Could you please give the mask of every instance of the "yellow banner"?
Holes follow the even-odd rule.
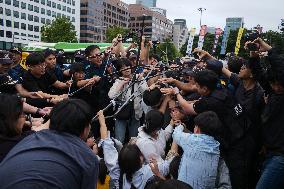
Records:
[[[238,55],[240,48],[240,44],[244,30],[244,28],[240,28],[239,30],[237,39],[235,49],[235,55]]]
[[[26,59],[29,54],[28,52],[22,52],[22,58],[20,64],[25,70],[27,70],[26,61]]]

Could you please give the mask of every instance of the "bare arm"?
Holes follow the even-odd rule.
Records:
[[[66,83],[63,83],[63,82],[57,80],[52,86],[53,86],[60,89],[66,89],[70,86]]]
[[[177,99],[180,105],[183,109],[185,111],[189,114],[192,115],[197,115],[197,113],[195,111],[193,106],[194,102],[189,102],[184,99],[180,94],[177,94]]]

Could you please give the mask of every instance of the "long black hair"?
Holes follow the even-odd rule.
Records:
[[[118,161],[121,172],[121,175],[126,174],[126,177],[127,181],[131,183],[132,181],[132,177],[135,172],[139,170],[142,166],[141,158],[139,157],[143,156],[139,148],[134,144],[126,144],[121,150],[119,154]]]
[[[6,94],[0,94],[0,135],[2,135],[6,137],[13,137],[21,134],[21,131],[20,131],[16,128],[18,120],[20,116],[23,112],[23,104],[22,100],[18,97],[13,95],[13,96]]]

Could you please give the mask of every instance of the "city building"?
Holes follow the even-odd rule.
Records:
[[[241,27],[244,27],[244,18],[236,17],[232,18],[226,18],[226,25],[229,29],[230,27],[230,30],[236,30]]]
[[[126,28],[128,28],[129,23],[129,19],[128,4],[125,3],[119,0],[81,0],[81,35],[80,42],[104,42],[106,38],[106,30],[108,27],[115,26]]]
[[[160,8],[156,7],[150,7],[151,10],[154,11],[158,12],[166,17],[167,15],[167,10],[165,9]]]
[[[156,7],[156,4],[157,0],[136,0],[136,4],[140,4],[145,6],[148,7]]]
[[[165,17],[164,15],[159,13],[160,12],[153,11],[149,8],[139,4],[130,4],[129,7],[130,19],[129,28],[134,32],[138,32],[140,31],[143,24],[143,18],[144,20],[144,24],[145,28],[144,30],[144,34],[147,38],[152,39],[152,38],[157,40],[162,41],[167,38],[168,38],[172,39],[173,33],[173,22]]]
[[[184,19],[176,19],[174,20],[173,31],[173,42],[175,46],[178,50],[185,44],[188,38],[188,29],[186,24],[186,20]]]
[[[129,9],[128,4],[125,3],[119,0],[104,0],[104,4],[103,2],[104,8],[104,23],[107,27],[116,26],[122,27],[124,28],[128,28],[129,22]]]
[[[215,29],[217,28],[213,27],[207,27],[207,33],[214,34],[215,34]]]
[[[80,35],[80,3],[76,0],[32,0],[29,1],[25,0],[0,0],[0,49],[9,49],[13,46],[22,46],[27,44],[30,42],[37,42],[41,41],[40,28],[45,24],[49,24],[57,17],[66,17],[74,24],[78,39]]]

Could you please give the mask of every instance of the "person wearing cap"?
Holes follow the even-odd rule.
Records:
[[[13,63],[12,67],[14,67],[20,64],[22,57],[22,49],[16,47],[12,47],[10,50],[10,51],[12,54],[13,58],[12,61],[13,59]]]
[[[14,75],[11,71],[13,63],[13,54],[7,51],[0,51],[0,65],[1,83],[3,84],[1,87],[1,92],[3,92],[3,90],[7,93],[11,94],[15,94],[18,92],[21,96],[28,97],[32,97],[33,95],[24,89],[23,88],[21,84],[21,81],[19,77]],[[9,87],[9,90],[4,90],[4,88],[8,89]],[[7,85],[4,84],[7,83]]]
[[[42,98],[50,98],[59,97],[56,95],[51,95],[52,91],[50,89],[51,86],[61,89],[68,89],[70,85],[69,81],[65,83],[59,81],[53,76],[47,73],[46,70],[46,65],[44,57],[41,53],[32,53],[27,57],[26,61],[27,67],[28,65],[28,70],[25,74],[23,78],[23,87],[30,92],[34,92],[41,93]]]
[[[10,52],[6,51],[0,51],[0,93],[5,93],[11,95],[17,95],[17,91],[21,97],[36,98],[35,94],[27,92],[18,81],[14,81],[12,77],[9,74],[9,70],[10,70],[13,63],[12,59],[12,55]],[[39,115],[45,115],[45,111],[42,109],[30,105],[30,100],[27,101],[29,102],[23,102],[24,112]]]
[[[9,71],[9,75],[15,80],[21,81],[22,78],[24,73],[26,70],[20,65],[22,57],[22,49],[15,47],[14,47],[10,49],[11,54],[12,52],[12,57],[13,63],[10,70]]]
[[[145,125],[139,128],[138,131],[139,131],[137,139],[136,144],[142,153],[146,160],[146,162],[150,162],[151,159],[156,159],[158,162],[163,160],[165,157],[165,153],[166,143],[171,137],[171,135],[173,131],[173,127],[170,123],[165,129],[162,129],[162,128],[164,124],[164,114],[157,110],[151,110],[146,114],[145,119]]]

